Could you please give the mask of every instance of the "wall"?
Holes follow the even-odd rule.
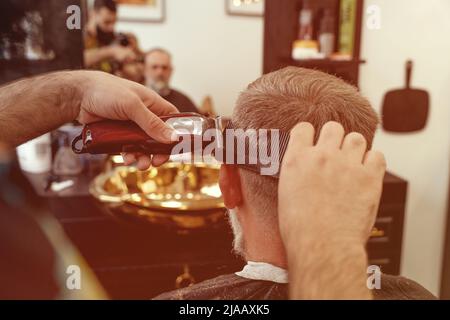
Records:
[[[227,16],[225,12],[224,0],[166,0],[166,21],[161,24],[154,24],[118,23],[118,30],[125,31],[131,31],[138,36],[141,47],[146,50],[158,45],[169,50],[173,55],[173,63],[175,68],[172,82],[173,86],[190,95],[196,104],[200,104],[204,96],[211,95],[217,111],[226,115],[230,115],[238,94],[250,82],[256,79],[262,71],[263,18]]]
[[[402,274],[416,280],[434,293],[438,294],[440,286],[448,182],[449,155],[450,85],[450,21],[448,17],[450,10],[450,0],[366,0],[366,6],[373,4],[379,5],[382,11],[381,30],[371,30],[364,28],[362,36],[362,57],[368,61],[362,66],[360,84],[362,93],[367,96],[377,110],[381,109],[382,97],[386,91],[404,86],[405,77],[404,66],[406,60],[410,58],[414,61],[412,86],[429,90],[431,100],[431,112],[428,124],[425,130],[419,133],[398,135],[379,131],[374,146],[386,154],[388,169],[408,180],[409,184],[402,264]]]
[[[379,130],[374,146],[385,153],[390,171],[396,173],[409,181],[409,188],[402,263],[402,274],[416,280],[434,293],[439,293],[445,219],[445,208],[449,174],[450,66],[450,42],[448,38],[450,31],[450,0],[366,0],[366,7],[371,4],[379,5],[382,10],[382,24],[380,30],[363,29],[362,56],[368,62],[362,66],[360,84],[362,93],[368,97],[376,109],[380,109],[383,94],[388,90],[404,85],[404,61],[409,58],[414,60],[413,86],[427,89],[431,96],[431,113],[427,128],[421,133],[402,135],[389,134]],[[191,95],[197,104],[207,94],[212,95],[219,113],[230,115],[237,93],[262,73],[262,50],[263,22],[261,18],[232,17],[225,15],[224,0],[167,0],[167,21],[162,24],[147,24],[119,23],[119,30],[134,32],[139,38],[142,48],[148,49],[154,46],[161,46],[170,50],[174,56],[175,71],[172,85]]]

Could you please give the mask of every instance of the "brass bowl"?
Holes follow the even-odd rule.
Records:
[[[133,167],[119,166],[110,169],[96,177],[90,185],[90,193],[101,203],[103,207],[116,216],[121,216],[127,218],[138,218],[139,220],[188,230],[211,227],[223,220],[225,210],[222,195],[218,185],[219,171],[220,165],[203,163],[189,164],[170,162],[158,168],[152,168],[146,171],[140,171]]]

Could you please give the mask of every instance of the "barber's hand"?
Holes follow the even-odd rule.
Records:
[[[130,48],[117,45],[114,45],[110,47],[110,48],[112,56],[113,59],[121,63],[134,61],[136,59],[136,55],[132,49]]]
[[[158,116],[179,112],[173,105],[162,98],[152,90],[134,82],[116,77],[106,73],[97,71],[74,71],[74,76],[79,78],[82,96],[81,99],[80,110],[77,119],[80,123],[85,124],[105,119],[120,120],[131,120],[138,124],[148,135],[161,142],[165,143],[169,143],[175,139],[173,135],[173,130],[162,121]],[[146,169],[151,165],[158,166],[168,160],[168,156],[160,155],[154,155],[152,159],[150,155],[138,154],[124,154],[124,160],[127,165],[137,161],[138,168],[142,170]]]
[[[290,141],[282,165],[279,183],[279,216],[280,230],[285,244],[293,246],[303,241],[307,243],[318,241],[334,242],[333,241],[364,245],[367,241],[375,220],[381,194],[386,165],[384,157],[380,152],[372,151],[366,152],[366,141],[360,133],[351,133],[345,136],[343,127],[335,122],[329,122],[323,126],[316,145],[313,144],[314,129],[310,123],[301,123],[292,129]]]

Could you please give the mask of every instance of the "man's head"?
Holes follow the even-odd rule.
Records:
[[[115,0],[95,0],[93,9],[92,14],[92,18],[95,24],[97,36],[99,42],[104,45],[109,45],[114,39],[114,31],[117,18],[117,5]]]
[[[321,127],[327,122],[332,120],[341,123],[347,133],[354,131],[362,134],[366,139],[370,149],[378,122],[378,117],[367,100],[360,95],[356,88],[333,76],[315,70],[291,67],[283,69],[264,75],[249,85],[245,91],[241,93],[237,101],[232,117],[233,127],[245,129],[277,129],[288,132],[299,122],[309,122],[314,126],[317,138]],[[244,248],[240,253],[245,255],[247,260],[266,259],[264,251],[268,252],[270,262],[280,265],[285,265],[284,251],[278,229],[277,214],[277,180],[271,177],[262,176],[252,172],[229,165],[222,165],[220,183],[226,206],[237,216],[229,221],[235,225],[232,229],[242,229],[244,243],[234,243],[238,247]],[[237,223],[241,223],[241,228],[237,227]],[[255,249],[259,246],[261,250]]]
[[[154,48],[146,53],[145,58],[145,72],[146,84],[153,89],[163,96],[167,95],[169,92],[169,84],[173,69],[171,61],[171,57],[170,53],[166,50],[161,48]]]

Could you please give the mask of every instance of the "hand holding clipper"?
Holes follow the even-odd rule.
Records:
[[[167,144],[159,142],[148,135],[134,122],[130,121],[105,120],[85,125],[80,135],[73,140],[72,144],[72,148],[75,153],[106,154],[134,153],[138,152],[142,153],[170,155],[173,148],[178,142],[175,142]],[[195,113],[179,113],[160,117],[166,124],[173,128],[179,139],[181,139],[185,136],[190,136],[191,140],[202,136],[204,132],[208,129],[216,127],[215,120]]]

